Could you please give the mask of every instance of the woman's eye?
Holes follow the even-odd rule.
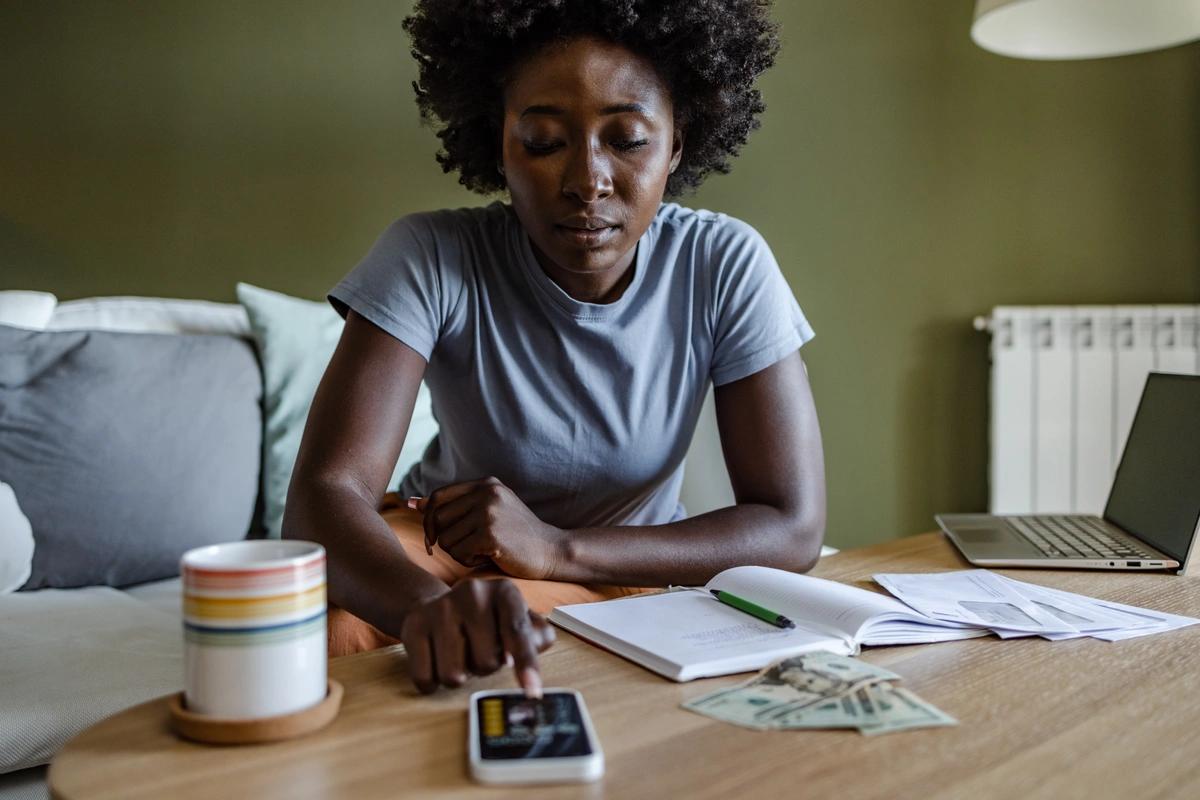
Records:
[[[534,155],[547,154],[557,149],[559,143],[554,141],[536,140],[528,140],[523,143],[527,151]]]
[[[640,149],[650,143],[645,139],[639,140],[620,140],[613,142],[613,146],[618,150],[622,152],[631,152]]]

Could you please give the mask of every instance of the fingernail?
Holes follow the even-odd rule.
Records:
[[[532,699],[540,699],[543,693],[540,673],[535,669],[528,667],[521,671],[521,682],[524,687],[526,697]]]
[[[408,508],[414,510],[418,510],[418,504],[422,498],[418,497],[411,497],[407,499],[406,504]]]

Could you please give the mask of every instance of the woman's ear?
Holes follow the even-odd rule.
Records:
[[[683,129],[677,127],[674,132],[672,146],[672,153],[669,170],[670,173],[674,173],[680,162],[683,152],[683,148],[685,135]]]

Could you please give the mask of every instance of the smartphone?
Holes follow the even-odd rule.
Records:
[[[604,768],[603,755],[581,694],[574,690],[553,688],[544,690],[542,699],[528,699],[520,689],[478,691],[470,696],[468,746],[470,771],[473,778],[483,783],[524,783],[589,782],[601,778]]]

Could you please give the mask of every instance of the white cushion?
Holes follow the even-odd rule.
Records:
[[[8,484],[0,482],[0,594],[13,592],[27,581],[31,573],[34,544],[30,522],[20,508],[13,490]]]
[[[169,615],[176,620],[182,620],[182,578],[175,577],[122,588],[124,593],[146,605]]]
[[[715,411],[714,392],[709,388],[685,460],[684,475],[680,491],[680,500],[690,518],[713,510],[730,506],[736,502],[725,465]]]
[[[18,290],[2,290],[0,294],[0,324],[39,330],[44,328],[55,310],[57,299],[55,295],[46,292]]]
[[[137,332],[188,334],[222,334],[250,338],[250,330],[246,311],[238,304],[206,301],[139,297],[98,297],[63,302],[58,305],[45,327],[50,330],[71,330],[88,329]]]
[[[21,592],[0,596],[0,773],[47,763],[66,741],[101,719],[126,708],[183,689],[182,637],[179,618],[155,609],[113,588],[91,587],[81,589]]]

